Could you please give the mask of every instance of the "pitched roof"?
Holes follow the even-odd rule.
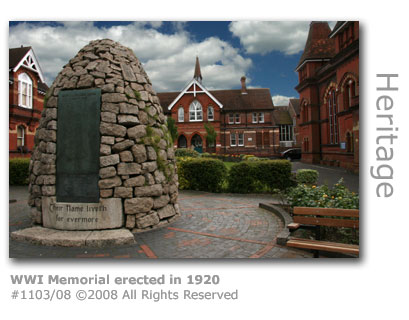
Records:
[[[273,117],[277,125],[284,125],[288,124],[289,125],[293,124],[293,121],[290,114],[289,115],[288,106],[276,106],[274,110],[273,111]]]
[[[9,69],[11,69],[17,66],[20,61],[21,61],[31,48],[30,46],[28,47],[10,48],[9,51]]]
[[[44,92],[44,94],[46,93],[49,88],[47,84],[43,82],[42,83],[40,79],[38,82],[38,90],[42,92]]]
[[[227,111],[244,110],[249,111],[253,110],[272,109],[274,108],[269,88],[258,88],[256,89],[247,89],[247,94],[243,95],[240,89],[236,90],[210,90],[209,92],[223,105],[223,109]],[[168,106],[176,99],[180,92],[163,92],[161,93],[157,93],[165,113],[168,112]]]
[[[305,46],[304,51],[300,59],[297,69],[307,60],[332,58],[335,54],[335,40],[328,37],[330,36],[331,30],[327,22],[311,22],[308,37]]]
[[[300,99],[290,99],[289,102],[289,106],[290,104],[293,108],[297,116],[298,115],[300,114]]]
[[[9,70],[14,69],[21,61],[32,48],[31,46],[27,46],[29,47],[25,47],[11,48],[9,50]],[[44,93],[46,93],[49,88],[47,84],[46,83],[41,81],[41,75],[39,80],[38,78],[38,90]],[[40,74],[38,70],[36,71]]]
[[[337,22],[329,36],[330,37],[334,36],[339,30],[347,21],[337,21]]]

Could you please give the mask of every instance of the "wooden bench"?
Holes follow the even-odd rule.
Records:
[[[319,257],[319,251],[324,251],[344,253],[348,254],[359,255],[359,246],[350,244],[338,243],[326,241],[320,241],[320,226],[335,227],[341,227],[359,229],[359,210],[351,209],[321,208],[301,207],[294,207],[293,216],[293,223],[290,223],[287,227],[291,232],[300,228],[312,229],[315,230],[315,240],[300,238],[290,237],[287,242],[287,246],[291,247],[314,250],[314,257]]]

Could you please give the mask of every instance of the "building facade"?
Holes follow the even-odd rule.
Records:
[[[178,130],[178,138],[175,142],[175,147],[184,148],[193,148],[198,151],[222,154],[253,154],[259,156],[268,157],[276,155],[280,148],[279,134],[280,130],[275,121],[274,114],[275,110],[270,92],[268,88],[247,89],[245,76],[241,78],[241,89],[233,90],[207,90],[202,83],[202,77],[198,58],[196,58],[195,70],[193,80],[180,92],[169,92],[157,93],[165,113],[175,120]],[[208,143],[206,139],[206,126],[214,128],[217,135],[215,143]]]
[[[34,136],[40,120],[45,95],[48,88],[44,81],[43,75],[37,59],[31,47],[9,48],[9,158],[22,157],[30,157],[34,146]]]
[[[312,22],[304,51],[296,70],[299,76],[299,83],[296,88],[300,96],[299,106],[300,112],[297,122],[297,138],[302,150],[302,161],[343,167],[355,172],[359,171],[359,21],[343,21],[337,22],[332,32],[327,22]]]

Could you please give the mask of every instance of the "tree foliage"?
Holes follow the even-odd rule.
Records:
[[[171,117],[167,117],[167,123],[168,129],[172,139],[172,143],[173,141],[174,143],[178,136],[178,131],[175,120]]]

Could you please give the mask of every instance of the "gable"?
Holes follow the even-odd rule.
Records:
[[[10,61],[9,64],[14,73],[22,67],[26,68],[38,74],[39,78],[40,78],[41,82],[45,82],[43,74],[37,59],[32,48],[28,47],[29,48],[16,48],[22,50],[10,49],[9,53],[9,57]],[[11,67],[11,63],[16,64]]]
[[[214,101],[216,105],[217,105],[221,108],[223,108],[223,104],[217,99],[200,83],[197,80],[193,79],[177,97],[173,101],[168,107],[169,112],[175,104],[185,95],[193,95],[193,97],[195,97],[200,93],[206,94],[210,98]]]

